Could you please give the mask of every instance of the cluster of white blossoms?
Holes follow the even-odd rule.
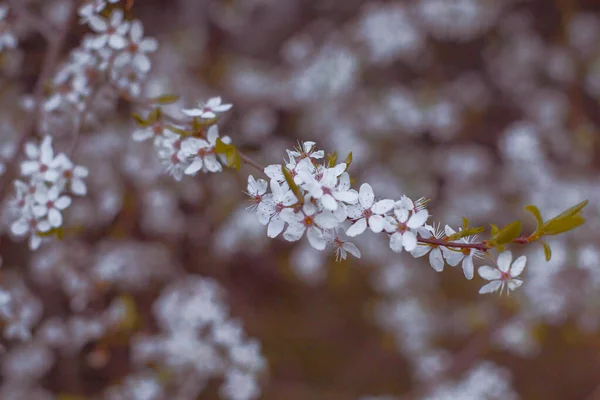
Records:
[[[438,272],[443,270],[445,264],[456,266],[461,263],[466,279],[472,279],[474,275],[474,259],[483,257],[484,252],[472,244],[476,243],[477,236],[465,236],[454,242],[447,240],[457,232],[447,225],[443,230],[427,224],[429,213],[425,207],[427,200],[423,198],[414,201],[404,195],[398,200],[376,198],[372,187],[367,183],[362,184],[358,191],[352,189],[346,163],[337,164],[325,160],[324,150],[317,150],[315,142],[306,141],[294,150],[287,150],[288,159],[281,165],[276,164],[267,166],[264,171],[270,182],[249,176],[247,190],[253,208],[257,212],[260,223],[267,226],[267,235],[272,239],[283,233],[283,239],[294,242],[300,240],[305,233],[311,246],[320,251],[332,247],[337,260],[345,259],[349,253],[360,259],[360,250],[344,236],[355,237],[369,230],[375,233],[383,233],[389,235],[389,246],[395,253],[408,252],[416,258],[429,254],[430,265]],[[522,282],[516,278],[525,267],[525,256],[520,257],[510,269],[510,252],[505,252],[500,255],[497,268],[486,266],[480,268],[479,275],[492,281],[481,289],[482,294],[500,289],[515,290]],[[435,243],[419,242],[419,239],[435,239]]]
[[[158,42],[153,38],[144,36],[143,26],[140,20],[126,21],[122,9],[114,9],[106,19],[100,13],[105,7],[108,1],[94,0],[83,3],[78,10],[82,23],[88,24],[94,33],[85,36],[80,46],[72,51],[69,59],[57,73],[53,80],[53,92],[44,105],[44,109],[50,112],[67,107],[74,107],[80,112],[84,112],[90,105],[99,89],[108,86],[123,96],[137,97],[141,94],[143,84],[151,67],[149,55],[158,49]],[[109,0],[111,4],[117,0]]]
[[[26,159],[20,165],[20,170],[23,180],[15,180],[16,197],[12,200],[11,207],[18,217],[11,227],[11,232],[18,236],[29,236],[29,246],[33,251],[40,247],[44,234],[49,234],[51,230],[60,228],[63,224],[63,212],[72,202],[71,195],[84,196],[87,192],[87,188],[83,179],[89,174],[87,168],[75,165],[63,152],[55,156],[51,136],[45,136],[39,146],[32,142],[26,143],[25,148]]]
[[[260,394],[259,380],[268,364],[261,353],[261,346],[259,341],[247,335],[240,320],[230,317],[228,308],[224,300],[223,289],[213,280],[189,274],[183,279],[167,286],[153,305],[153,313],[161,330],[158,335],[141,335],[134,341],[133,348],[134,360],[138,365],[158,362],[169,367],[172,377],[188,394],[188,398],[197,398],[210,380],[223,377],[223,382],[220,388],[220,397],[229,400],[250,400],[258,398]]]
[[[133,139],[140,142],[152,139],[159,158],[169,174],[179,181],[186,175],[195,175],[199,172],[220,172],[227,163],[225,155],[216,153],[217,140],[226,144],[232,143],[228,136],[220,137],[218,125],[202,125],[194,136],[185,136],[175,132],[184,128],[165,123],[165,117],[156,109],[142,127],[134,132]],[[186,115],[192,117],[197,121],[206,121],[210,124],[217,114],[228,110],[233,106],[229,104],[223,104],[220,97],[210,98],[206,103],[200,103],[197,108],[185,109],[181,111]]]

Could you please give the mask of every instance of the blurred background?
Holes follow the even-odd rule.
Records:
[[[513,247],[513,255],[528,255],[523,286],[510,296],[478,295],[483,279],[465,280],[459,267],[436,273],[426,260],[390,252],[386,236],[364,234],[355,241],[363,257],[336,263],[332,253],[313,250],[305,240],[294,244],[266,238],[266,229],[249,210],[244,190],[251,167],[175,180],[165,174],[150,143],[137,143],[130,138],[138,127],[130,116],[136,109],[123,100],[108,99],[82,132],[74,159],[89,168],[88,196],[76,199],[66,215],[64,239],[47,241],[36,253],[9,237],[6,220],[0,248],[3,260],[0,285],[15,295],[14,310],[1,322],[3,327],[23,326],[32,331],[30,340],[2,340],[0,399],[218,399],[221,377],[208,379],[203,387],[183,391],[184,382],[203,380],[201,368],[183,369],[175,354],[144,358],[148,342],[168,331],[163,320],[180,309],[163,306],[170,292],[191,296],[198,279],[211,279],[222,288],[219,300],[259,344],[267,365],[259,380],[262,400],[512,399],[600,399],[600,249],[598,153],[600,149],[600,2],[589,0],[412,0],[408,1],[309,0],[136,0],[126,16],[142,20],[146,34],[157,38],[161,47],[152,57],[152,69],[144,89],[147,97],[176,92],[182,101],[166,108],[180,109],[217,95],[235,106],[219,123],[221,132],[263,165],[279,163],[298,140],[314,140],[325,152],[354,153],[350,173],[357,183],[369,182],[381,198],[428,197],[432,219],[457,228],[465,216],[474,224],[504,224],[521,218],[526,234],[535,229],[535,221],[522,207],[535,203],[546,218],[588,198],[585,226],[551,240],[552,260],[546,263],[541,245]],[[21,46],[0,55],[0,150],[8,155],[27,116],[22,108],[39,70],[45,47],[41,37],[16,21]],[[69,0],[28,1],[27,5],[49,21],[64,21]],[[69,146],[69,123],[58,120],[54,134],[57,148]],[[76,47],[89,28],[73,24],[67,50]],[[106,328],[115,309],[120,315],[118,329]],[[140,388],[149,382],[162,387],[145,392]]]

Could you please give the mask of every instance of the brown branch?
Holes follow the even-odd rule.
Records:
[[[447,241],[442,239],[428,238],[424,238],[418,235],[417,240],[420,243],[435,245],[439,246],[456,248],[465,249],[475,249],[484,252],[486,252],[494,246],[489,246],[489,242],[485,241],[480,242],[476,243],[467,243]],[[528,236],[520,236],[512,241],[512,243],[517,244],[528,244],[533,240]]]
[[[26,142],[36,133],[38,120],[44,95],[44,91],[46,82],[51,79],[52,74],[56,66],[76,15],[76,7],[73,3],[70,15],[61,31],[49,41],[49,45],[42,64],[42,68],[35,85],[33,93],[34,103],[34,109],[18,139],[15,151],[9,160],[6,161],[6,171],[0,178],[0,207],[3,203],[9,191],[9,185],[16,174],[18,161]]]
[[[418,235],[417,240],[420,243],[430,244],[439,246],[448,247],[467,249],[476,249],[485,252],[490,248],[485,242],[475,243],[470,243],[456,242],[446,241],[442,239],[428,238],[424,238]]]

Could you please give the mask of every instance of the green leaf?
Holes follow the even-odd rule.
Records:
[[[215,147],[215,153],[225,155],[227,162],[227,167],[234,168],[238,170],[241,168],[241,158],[237,149],[234,145],[222,142],[221,138],[217,138],[217,141]]]
[[[174,126],[170,125],[166,125],[165,128],[173,132],[182,136],[189,136],[191,135],[190,132],[186,131],[187,130],[180,129]]]
[[[550,261],[552,254],[550,246],[546,243],[543,243],[545,257],[546,261]]]
[[[491,237],[493,237],[497,235],[499,231],[499,228],[494,224],[490,224],[491,230]]]
[[[503,245],[511,242],[519,236],[521,232],[521,222],[517,220],[507,225],[496,233],[492,238],[491,242],[495,245]]]
[[[282,171],[284,175],[286,182],[300,203],[303,203],[303,198],[301,190],[297,185],[294,180],[290,172],[286,167],[285,165],[282,165]]]
[[[574,216],[569,216],[558,219],[554,218],[544,224],[543,229],[543,235],[555,235],[569,231],[578,227],[584,223],[585,219],[579,215],[572,215]]]
[[[346,169],[347,171],[352,162],[353,158],[352,152],[350,152],[347,156],[344,162],[346,165]]]
[[[453,234],[448,237],[448,240],[453,241],[457,240],[464,237],[474,235],[482,232],[486,229],[483,227],[476,227],[472,228],[464,229]]]
[[[467,229],[469,225],[469,222],[467,218],[466,217],[462,217],[463,227],[463,229]]]
[[[63,226],[58,228],[52,228],[46,232],[42,232],[40,231],[36,232],[37,235],[41,237],[51,237],[55,236],[56,238],[60,240],[64,239],[64,230]]]
[[[537,222],[538,229],[536,229],[536,231],[543,226],[544,222],[540,212],[537,206],[533,205],[527,205],[525,208],[528,212],[532,213],[535,218]]]
[[[180,96],[171,94],[165,94],[167,95],[163,95],[153,98],[149,99],[152,103],[165,104],[171,104],[177,102],[180,98]]]
[[[560,214],[553,218],[554,219],[560,219],[566,217],[574,216],[581,213],[581,211],[589,202],[588,200],[584,200],[584,201],[564,211]]]
[[[147,121],[140,116],[140,115],[136,113],[132,113],[132,116],[139,125],[143,126],[147,126],[149,125],[148,121]]]
[[[337,152],[332,153],[334,154],[327,154],[327,164],[329,168],[331,168],[335,166],[337,162]]]

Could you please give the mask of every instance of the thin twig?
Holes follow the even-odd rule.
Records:
[[[463,249],[475,249],[484,252],[486,252],[493,247],[486,241],[475,243],[456,242],[433,238],[424,238],[418,235],[417,240],[419,243],[435,245],[439,246],[456,248]],[[533,240],[527,236],[520,236],[512,241],[512,243],[517,244],[528,244]]]
[[[238,153],[243,161],[249,165],[250,165],[258,170],[262,173],[264,173],[264,167],[260,164],[245,154],[238,150]]]
[[[57,64],[63,48],[70,32],[70,28],[75,18],[76,12],[75,4],[72,4],[70,15],[61,31],[49,42],[49,46],[44,58],[41,71],[36,82],[33,93],[34,103],[34,109],[18,139],[15,151],[10,159],[6,161],[6,171],[0,178],[0,206],[2,205],[9,191],[9,185],[16,173],[18,160],[26,143],[35,133],[43,99],[45,84],[50,79]]]

